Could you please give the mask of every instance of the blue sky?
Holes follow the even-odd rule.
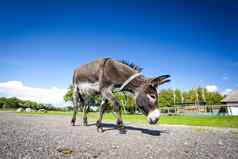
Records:
[[[0,17],[1,21],[0,30],[0,83],[5,83],[9,81],[19,81],[25,86],[36,88],[44,88],[46,89],[54,87],[61,89],[67,88],[71,81],[73,69],[81,64],[97,58],[108,57],[115,59],[125,59],[136,63],[144,68],[143,73],[147,76],[155,76],[163,74],[170,74],[172,82],[163,87],[174,87],[186,90],[199,85],[205,86],[210,85],[216,86],[220,92],[230,89],[234,90],[238,88],[238,15],[238,1],[223,0],[192,1],[186,0],[150,1],[152,0],[126,1],[69,1],[12,1],[11,0],[4,2],[0,1]],[[4,95],[4,91],[0,90],[0,94]]]

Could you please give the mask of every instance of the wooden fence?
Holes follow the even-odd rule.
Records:
[[[193,105],[191,106],[183,106],[165,107],[161,107],[160,110],[162,114],[172,115],[181,114],[187,114],[191,113],[206,114],[208,113],[220,115],[219,114],[227,115],[231,114],[228,112],[231,112],[231,107],[237,106],[238,108],[238,105]]]

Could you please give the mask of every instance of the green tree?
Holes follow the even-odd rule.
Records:
[[[206,104],[209,105],[221,104],[221,102],[224,97],[224,95],[223,97],[220,93],[216,92],[207,92],[206,95]]]
[[[208,92],[205,88],[197,87],[199,88],[194,88],[187,91],[182,91],[178,89],[175,90],[175,91],[171,89],[162,90],[160,93],[159,98],[159,103],[160,107],[169,107],[174,106],[174,101],[176,106],[182,105],[182,103],[187,104],[209,104],[207,105],[221,104],[221,101],[224,97],[218,92]]]
[[[73,85],[70,85],[67,90],[66,94],[64,96],[64,101],[67,102],[72,102],[73,100]]]
[[[159,106],[162,107],[170,107],[174,105],[174,99],[173,101],[174,97],[174,93],[172,89],[169,89],[165,90],[161,90],[159,96]]]
[[[185,103],[195,103],[196,101],[196,92],[197,94],[196,89],[192,88],[192,89],[184,93],[185,101]]]
[[[101,102],[101,100],[102,100],[100,96],[85,96],[84,98],[85,104],[86,104],[90,106],[99,106]],[[73,104],[73,85],[70,85],[68,88],[68,89],[65,95],[64,96],[64,101],[67,102],[71,102],[69,103]]]
[[[37,110],[42,108],[47,109],[47,108],[46,104],[38,103],[33,101],[27,100],[22,100],[15,97],[9,98],[1,97],[0,100],[0,108],[6,108],[15,109],[20,107],[23,108],[31,108]]]

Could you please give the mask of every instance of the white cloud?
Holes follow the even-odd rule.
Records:
[[[215,85],[207,85],[206,88],[208,92],[214,92],[218,91],[218,87]]]
[[[229,94],[232,90],[233,89],[228,89],[230,88],[226,89],[225,89],[223,93],[225,95]]]
[[[21,81],[9,81],[5,82],[0,82],[0,91],[1,95],[8,97],[17,97],[21,99],[25,99],[35,101],[44,103],[48,103],[56,105],[65,105],[65,103],[63,99],[64,94],[67,92],[67,89],[60,89],[55,87],[49,88],[36,88],[24,85]]]

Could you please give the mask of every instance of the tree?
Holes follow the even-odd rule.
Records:
[[[16,109],[17,108],[31,108],[36,110],[41,109],[45,109],[49,110],[49,108],[47,104],[39,103],[33,101],[27,100],[22,100],[15,97],[10,98],[0,97],[0,108]],[[53,106],[51,106],[50,109],[55,109],[53,110],[59,109]]]
[[[173,92],[174,94],[173,95],[173,99],[175,95],[175,102],[174,100],[175,103],[173,104],[178,105],[182,105],[180,104],[184,101],[182,101],[183,96],[183,92],[181,90],[177,89]]]
[[[64,96],[64,101],[67,102],[73,102],[73,85],[70,85],[68,88],[67,92]]]
[[[192,104],[196,102],[196,89],[193,89],[192,87],[192,89],[184,93],[185,101],[185,103],[188,103],[186,104],[191,103]]]
[[[116,97],[119,102],[120,106],[121,106],[123,111],[125,112],[123,113],[127,113],[132,111],[136,109],[133,109],[134,105],[135,106],[134,102],[132,98],[129,94],[130,93],[124,92],[117,92],[117,91],[113,93],[114,97]]]
[[[189,90],[189,91],[185,93],[185,97],[186,103],[196,103],[196,102],[200,104],[203,103],[203,104],[212,105],[217,104],[221,104],[221,102],[224,97],[225,96],[223,96],[218,92],[208,92],[207,89],[199,87],[199,88]]]
[[[99,106],[101,102],[101,100],[102,100],[100,96],[85,96],[84,99],[86,105],[93,106]],[[65,95],[64,96],[64,101],[67,102],[71,102],[69,103],[73,104],[73,85],[70,85],[68,88],[68,89]]]
[[[216,92],[207,92],[206,95],[206,104],[209,105],[221,104],[222,99],[224,98],[220,93]]]
[[[169,107],[174,106],[174,101],[176,106],[182,105],[182,103],[189,104],[205,104],[210,105],[221,104],[221,101],[224,97],[218,92],[209,92],[204,88],[198,87],[200,88],[194,88],[187,91],[182,91],[178,89],[175,90],[175,91],[171,89],[162,90],[160,93],[159,98],[159,103],[160,107]],[[175,98],[175,102],[174,100]]]
[[[173,96],[173,90],[171,89],[167,89],[169,90],[161,90],[159,96],[159,106],[162,107],[170,107],[174,105]]]

